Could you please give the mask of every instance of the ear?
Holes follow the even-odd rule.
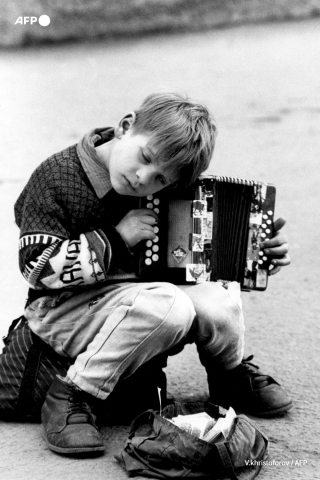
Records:
[[[119,139],[124,135],[126,131],[128,131],[135,122],[136,120],[136,113],[133,111],[125,115],[119,123],[119,125],[115,130],[115,137]]]
[[[136,115],[134,111],[130,112],[129,112],[120,122],[119,126],[123,128],[123,133],[124,133],[132,127],[136,120]]]

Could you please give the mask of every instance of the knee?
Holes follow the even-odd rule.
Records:
[[[200,338],[205,339],[214,338],[212,339],[223,338],[232,343],[233,343],[243,336],[244,329],[244,325],[241,300],[240,298],[234,298],[226,289],[220,289],[219,295],[202,297],[201,307],[197,307],[198,332]]]
[[[190,329],[196,314],[194,306],[190,298],[176,286],[170,283],[162,282],[158,287],[160,296],[166,299],[167,311],[164,320],[167,332],[171,335],[180,339],[187,335]]]
[[[214,319],[214,321],[211,320],[210,325],[207,325],[207,328],[210,328],[213,333],[213,337],[220,337],[226,339],[229,343],[233,344],[238,342],[243,335],[244,329],[243,315],[241,309],[234,305],[228,305],[222,313],[221,311],[221,315]]]

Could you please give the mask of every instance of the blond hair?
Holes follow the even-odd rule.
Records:
[[[194,182],[202,172],[208,168],[212,157],[217,133],[216,125],[210,112],[206,106],[179,93],[153,93],[147,97],[136,111],[136,120],[132,127],[133,133],[146,134],[151,134],[152,138],[150,145],[157,151],[157,161],[165,166],[166,171],[179,179],[177,184],[186,186]]]

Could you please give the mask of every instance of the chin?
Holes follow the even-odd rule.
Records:
[[[113,186],[113,188],[116,192],[117,193],[120,195],[124,195],[128,196],[131,195],[125,187],[121,186]]]
[[[120,184],[112,184],[113,188],[119,195],[128,196],[137,196],[133,190],[124,185]]]

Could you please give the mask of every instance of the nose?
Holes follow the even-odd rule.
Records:
[[[146,167],[147,166],[139,168],[136,172],[136,176],[140,185],[147,185],[152,182],[154,175],[154,173],[152,169],[148,166],[150,168],[146,168]]]

